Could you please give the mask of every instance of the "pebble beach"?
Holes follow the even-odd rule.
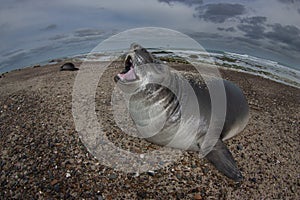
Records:
[[[300,89],[272,81],[258,76],[230,70],[220,69],[223,78],[236,83],[243,91],[248,101],[250,109],[250,120],[245,129],[237,136],[225,142],[232,153],[244,177],[242,182],[236,183],[219,173],[206,159],[202,159],[194,152],[183,152],[181,157],[175,162],[154,171],[135,174],[118,171],[100,162],[88,151],[81,141],[75,127],[72,111],[72,91],[76,75],[81,69],[83,65],[105,65],[105,62],[88,62],[75,64],[79,71],[59,71],[62,62],[56,64],[26,68],[2,74],[0,81],[0,199],[133,199],[300,199],[300,123]],[[126,148],[136,152],[142,153],[153,147],[144,140],[135,138],[125,135],[115,122],[111,114],[111,92],[115,84],[112,77],[122,70],[122,64],[113,62],[105,71],[98,85],[95,98],[96,102],[96,114],[105,124],[105,133],[114,144],[121,144]],[[190,71],[185,67],[177,64],[175,68],[181,71]]]

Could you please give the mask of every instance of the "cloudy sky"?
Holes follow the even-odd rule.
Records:
[[[54,0],[50,1],[36,0],[1,0],[0,15],[0,72],[6,71],[54,58],[89,52],[101,41],[119,32],[132,28],[153,26],[173,29],[184,33],[196,40],[206,49],[228,51],[238,53],[247,54],[280,62],[300,70],[300,0],[232,0],[228,1],[210,0],[101,0]]]

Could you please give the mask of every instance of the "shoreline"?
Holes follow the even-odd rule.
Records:
[[[40,64],[28,66],[22,68],[16,69],[6,72],[0,73],[0,78],[2,78],[9,73],[14,73],[12,72],[19,71],[25,69],[32,69],[42,67],[48,67],[54,65],[62,65],[62,64],[67,62],[82,63],[95,63],[100,62],[98,61],[74,61],[71,59],[67,59],[67,60],[51,63],[44,64]],[[239,69],[231,68],[227,68],[222,66],[218,66],[217,64],[217,68],[220,70],[232,71],[240,73],[243,73],[259,77],[275,82],[281,84],[292,87],[296,89],[300,89],[300,85],[299,87],[295,85],[283,81],[259,74],[249,71],[247,71]],[[110,62],[112,63],[113,61],[99,61],[101,62]]]
[[[156,171],[154,175],[150,175],[144,172],[137,176],[115,170],[102,164],[89,153],[80,140],[74,124],[72,113],[72,89],[77,72],[65,71],[59,71],[60,63],[33,68],[27,68],[6,73],[4,77],[0,78],[0,139],[1,175],[0,196],[7,199],[12,198],[95,198],[113,199],[164,198],[194,199],[197,195],[204,199],[216,198],[221,199],[247,199],[251,198],[282,199],[300,199],[299,165],[300,157],[299,153],[300,89],[275,82],[258,76],[230,70],[220,70],[223,78],[232,81],[241,87],[249,103],[251,116],[247,127],[237,136],[226,142],[244,176],[244,181],[240,184],[236,184],[222,175],[209,163],[204,159],[200,159],[197,154],[189,152],[183,152],[183,156],[175,162]],[[137,152],[147,151],[147,143],[124,135],[122,131],[116,125],[111,114],[111,92],[115,85],[112,79],[112,75],[120,71],[119,63],[114,63],[105,72],[97,88],[96,97],[96,115],[104,121],[106,133],[113,142],[124,148],[132,149]],[[87,62],[86,65],[97,66],[105,66],[103,62]],[[178,68],[185,68],[178,63]],[[74,64],[80,68],[79,63]]]
[[[157,48],[150,49],[155,55],[157,59],[168,61],[178,61],[184,63],[188,61],[192,63],[195,62],[196,65],[215,65],[218,69],[231,70],[250,74],[258,76],[275,81],[280,83],[298,88],[300,88],[300,84],[299,80],[300,76],[299,70],[294,67],[289,67],[274,61],[269,60],[257,57],[247,56],[229,52],[213,53],[212,52],[207,54],[196,50],[178,49],[174,49],[164,50]],[[68,61],[71,62],[107,62],[105,61],[113,62],[117,60],[115,55],[120,55],[117,57],[122,57],[125,49],[120,49],[110,53],[106,52],[98,52],[77,54],[72,56],[65,57],[53,59],[46,61],[41,62],[34,65],[29,66],[18,69],[14,69],[9,72],[26,68],[31,67],[41,67],[55,64]],[[8,72],[2,72],[0,76],[4,74]]]

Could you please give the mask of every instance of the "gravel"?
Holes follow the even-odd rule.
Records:
[[[167,165],[161,160],[162,167],[150,172],[136,172],[129,174],[105,165],[91,155],[81,141],[76,130],[72,114],[72,88],[77,72],[66,71],[60,72],[59,68],[62,63],[58,64],[35,68],[28,68],[7,73],[0,79],[0,195],[0,199],[80,199],[221,199],[300,199],[299,143],[300,93],[299,89],[284,85],[256,76],[228,70],[220,70],[223,77],[236,83],[242,88],[249,102],[251,117],[248,125],[241,134],[226,142],[244,176],[244,181],[238,184],[233,182],[222,175],[209,163],[194,152],[183,152],[179,159]],[[123,149],[138,153],[140,159],[144,159],[147,152],[156,149],[156,146],[123,133],[113,120],[111,104],[111,92],[115,84],[112,79],[113,75],[120,71],[120,63],[114,63],[104,73],[98,86],[96,94],[96,114],[104,123],[105,133],[114,144]],[[84,65],[101,66],[106,63],[84,63]],[[187,69],[184,65],[176,65],[176,69],[180,70]],[[76,63],[76,67],[81,68],[80,63]]]

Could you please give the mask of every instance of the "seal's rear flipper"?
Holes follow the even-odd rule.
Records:
[[[237,167],[237,166],[232,155],[228,149],[225,145],[221,140],[218,140],[218,141],[212,150],[212,151],[207,154],[206,157],[218,170],[231,179],[238,182],[242,180],[243,178],[241,173]]]

